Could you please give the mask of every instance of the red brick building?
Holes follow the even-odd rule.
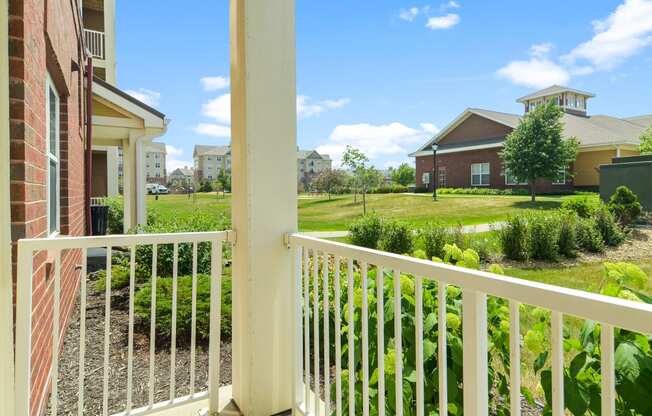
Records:
[[[27,0],[9,0],[9,37],[10,177],[11,232],[13,241],[23,238],[45,237],[59,234],[76,236],[85,234],[84,190],[85,116],[85,74],[86,58],[83,51],[81,14],[74,2]],[[48,391],[48,377],[51,359],[52,293],[51,259],[49,253],[41,252],[34,256],[32,357],[31,368],[32,415],[43,413]],[[80,276],[77,266],[80,262],[80,252],[69,251],[62,254],[61,307],[61,328],[65,327],[74,302],[74,295]],[[16,254],[14,245],[14,276]]]
[[[437,143],[437,187],[461,188],[482,187],[503,189],[508,188],[525,188],[528,184],[519,183],[504,170],[500,155],[506,136],[517,127],[523,116],[519,115],[480,109],[471,108],[466,110],[449,125],[410,156],[416,159],[416,186],[433,191],[433,144]],[[537,185],[537,192],[555,192],[578,188],[596,188],[599,184],[598,166],[610,162],[613,157],[637,154],[640,135],[648,125],[652,124],[652,115],[639,116],[625,119],[601,115],[591,117],[587,112],[587,102],[594,94],[557,86],[553,86],[521,98],[517,102],[524,104],[526,113],[537,106],[552,100],[563,108],[564,136],[577,138],[580,143],[579,153],[575,163],[565,169],[560,169],[558,180],[541,180]]]

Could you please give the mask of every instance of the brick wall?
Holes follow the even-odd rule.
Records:
[[[78,35],[81,30],[74,1],[9,0],[10,134],[11,156],[10,166],[12,239],[47,237],[47,203],[46,108],[45,84],[48,72],[60,96],[60,207],[61,234],[82,235],[84,230],[83,180],[84,176],[83,101],[83,72],[73,69],[73,62],[84,68]],[[52,253],[41,252],[35,254],[33,263],[32,364],[32,402],[30,413],[36,415],[43,413],[49,387],[47,379],[51,362],[51,342],[53,287]],[[61,277],[61,329],[65,328],[74,303],[79,274],[80,253],[76,251],[62,252]]]
[[[475,163],[490,163],[490,183],[488,188],[495,188],[499,189],[512,188],[527,188],[527,186],[506,186],[503,171],[503,164],[499,154],[501,148],[491,148],[478,150],[441,154],[437,155],[437,164],[438,170],[443,169],[446,171],[446,184],[438,184],[439,187],[460,188],[471,188],[471,165]],[[420,156],[416,158],[416,184],[418,188],[424,186],[422,178],[424,172],[432,172],[433,168],[433,157],[432,156]],[[561,191],[572,187],[572,181],[568,180],[567,185],[553,185],[551,181],[547,180],[542,180],[537,183],[537,192],[548,193]],[[432,180],[428,187],[432,192]]]

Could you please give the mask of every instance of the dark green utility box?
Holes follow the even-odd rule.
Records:
[[[612,159],[612,164],[600,165],[600,195],[603,201],[607,202],[618,186],[625,186],[632,190],[639,198],[644,210],[652,212],[652,155],[647,155],[643,156],[637,156],[616,158]]]

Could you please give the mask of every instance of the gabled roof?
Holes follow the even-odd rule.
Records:
[[[439,132],[415,152],[409,155],[413,158],[417,152],[431,149],[432,144],[437,142],[442,138],[449,134],[453,130],[474,114],[511,128],[516,128],[520,122],[521,116],[514,114],[476,108],[468,108],[452,122]]]
[[[193,176],[194,174],[194,170],[191,168],[177,168],[169,175],[172,176],[177,176],[181,175],[186,176]]]
[[[558,85],[555,85],[548,87],[517,99],[517,102],[522,103],[526,101],[542,97],[559,94],[564,92],[568,92],[586,96],[591,98],[596,96],[592,93],[591,93]]]
[[[230,151],[230,146],[222,146],[200,145],[195,145],[193,155],[193,157],[202,156],[222,156],[227,155]]]
[[[103,88],[131,103],[134,104],[147,112],[161,119],[165,120],[165,114],[164,114],[150,106],[137,99],[109,83],[94,75],[93,79],[94,87],[94,92],[96,89],[100,90]]]
[[[648,128],[646,127],[652,126],[652,114],[648,114],[648,115],[635,116],[633,117],[625,118],[625,120],[639,125]]]
[[[330,160],[330,157],[327,155],[318,153],[316,150],[298,150],[298,159],[305,159],[310,158],[317,159]]]

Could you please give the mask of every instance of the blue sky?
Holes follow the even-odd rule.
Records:
[[[463,0],[435,2],[384,0],[297,0],[298,144],[303,148],[315,148],[328,152],[336,161],[347,143],[366,151],[376,166],[382,168],[409,160],[407,155],[469,106],[516,113],[523,111],[514,99],[555,82],[597,94],[589,104],[589,113],[627,116],[652,113],[652,0],[549,0],[545,2]],[[194,144],[225,144],[229,142],[228,74],[229,68],[228,0],[172,2],[118,0],[117,5],[118,86],[156,106],[172,120],[167,133],[161,140],[169,145],[168,170],[191,163]]]

